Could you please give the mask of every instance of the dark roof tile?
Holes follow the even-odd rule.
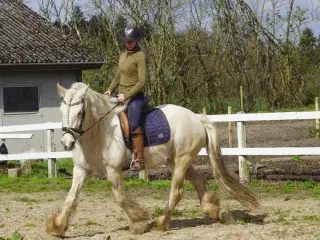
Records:
[[[101,54],[85,45],[80,43],[75,37],[65,35],[62,30],[52,25],[52,24],[18,0],[0,0],[0,64],[15,63],[19,64],[24,63],[46,63],[50,64],[61,63],[68,63],[77,62],[92,63],[103,62],[104,60]]]

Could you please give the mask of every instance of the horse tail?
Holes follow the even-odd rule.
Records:
[[[219,142],[218,136],[215,125],[211,123],[205,115],[199,115],[201,121],[206,131],[207,137],[207,151],[213,168],[213,172],[216,179],[218,183],[221,188],[232,196],[242,204],[247,206],[251,204],[252,206],[257,208],[260,205],[255,195],[246,187],[240,183],[230,175],[223,162],[221,158],[222,158],[221,150]]]

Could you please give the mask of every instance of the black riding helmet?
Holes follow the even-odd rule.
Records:
[[[140,39],[142,34],[140,29],[137,27],[126,27],[124,31],[121,35],[121,40],[134,41],[134,40],[137,41]]]

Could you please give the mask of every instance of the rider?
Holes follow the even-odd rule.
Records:
[[[123,40],[126,48],[126,51],[120,54],[118,66],[116,74],[105,94],[109,95],[118,87],[118,93],[117,97],[119,102],[124,102],[128,100],[128,117],[135,155],[135,156],[130,165],[131,170],[138,171],[144,168],[144,159],[143,155],[144,143],[143,133],[141,128],[140,123],[144,101],[144,94],[142,90],[145,86],[148,79],[147,76],[147,65],[146,54],[140,48],[138,42],[141,37],[141,30],[137,27],[126,27],[121,36],[121,40]]]

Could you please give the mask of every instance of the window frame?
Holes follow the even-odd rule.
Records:
[[[2,102],[3,107],[2,109],[3,115],[40,115],[42,114],[41,101],[41,85],[39,84],[3,84],[2,87]],[[37,87],[38,91],[38,111],[30,111],[12,112],[5,112],[5,108],[4,93],[4,89],[7,88],[12,88],[14,87],[18,87],[22,88],[27,87]]]

